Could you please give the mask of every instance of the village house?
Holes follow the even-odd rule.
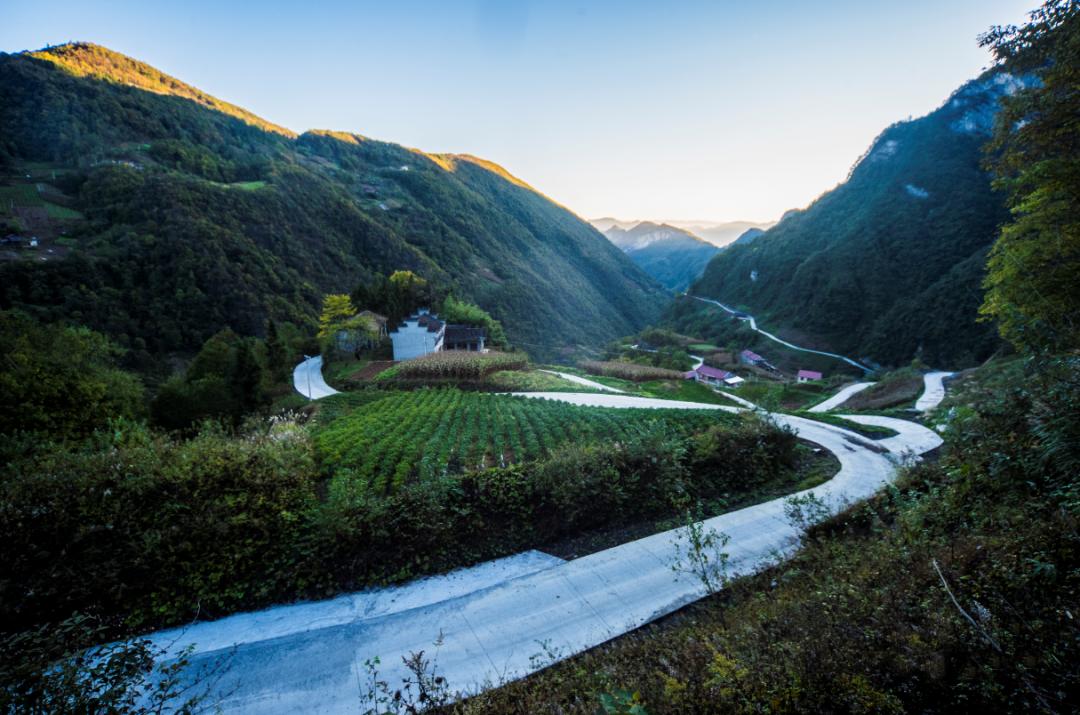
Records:
[[[775,372],[777,370],[775,366],[768,362],[765,358],[750,350],[746,349],[741,351],[739,355],[739,361],[744,364],[750,366],[757,367]]]
[[[711,367],[703,364],[698,367],[693,371],[686,373],[687,378],[714,387],[736,387],[744,381],[742,378],[728,371]]]
[[[820,372],[809,370],[799,370],[797,374],[797,382],[801,384],[821,380],[824,375]]]
[[[393,346],[393,359],[397,361],[409,359],[445,350],[455,350],[485,352],[486,334],[484,328],[468,325],[447,324],[425,308],[403,320],[397,328],[389,333]]]
[[[369,310],[364,310],[352,318],[349,322],[356,321],[369,322],[375,326],[376,330],[374,335],[363,329],[346,327],[338,331],[335,337],[335,344],[338,350],[344,352],[354,352],[364,349],[371,349],[377,347],[381,341],[387,337],[387,318]]]
[[[389,335],[393,345],[393,359],[399,361],[418,357],[442,350],[445,337],[446,324],[433,315],[425,308],[404,319]]]

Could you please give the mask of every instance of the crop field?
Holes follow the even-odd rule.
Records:
[[[39,194],[36,187],[32,184],[21,184],[13,186],[4,186],[0,187],[0,203],[5,211],[10,208],[25,208],[40,207],[44,205],[44,201]]]
[[[520,353],[506,353],[492,352],[484,353],[461,351],[445,351],[430,354],[398,363],[378,375],[377,381],[406,380],[479,379],[491,373],[506,370],[522,370],[528,365],[527,357]]]
[[[397,393],[363,405],[328,422],[315,436],[322,462],[335,470],[335,487],[385,494],[408,482],[429,480],[439,476],[541,458],[554,449],[570,443],[611,442],[626,438],[648,426],[661,423],[679,433],[690,434],[732,417],[715,411],[593,408],[540,399],[465,392],[450,387]]]
[[[683,379],[683,373],[677,371],[651,366],[619,361],[586,361],[581,363],[581,367],[587,372],[594,375],[608,376],[637,382],[668,379]]]

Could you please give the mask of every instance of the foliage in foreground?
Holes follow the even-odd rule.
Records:
[[[720,504],[750,492],[760,480],[778,480],[793,471],[795,438],[790,433],[748,417],[731,426],[718,425],[691,442],[659,424],[632,432],[620,443],[600,446],[564,445],[545,460],[406,483],[390,497],[353,489],[326,489],[307,428],[286,419],[233,437],[210,427],[189,441],[161,437],[132,424],[122,425],[82,446],[45,445],[39,452],[6,465],[0,479],[0,560],[6,567],[0,582],[0,633],[15,633],[78,613],[100,616],[120,633],[190,621],[302,598],[314,598],[450,569],[517,552],[587,531],[673,513],[673,506],[692,499]],[[380,396],[348,395],[350,405]],[[350,484],[342,473],[333,482]]]
[[[790,563],[751,579],[734,583],[727,591],[667,620],[453,708],[460,713],[529,712],[594,713],[603,693],[632,692],[649,713],[874,712],[1068,712],[1080,698],[1080,626],[1075,608],[1080,590],[1080,361],[1073,356],[1028,372],[1031,387],[1013,388],[969,410],[949,428],[954,437],[941,461],[914,466],[895,488],[813,529],[803,551]]]
[[[1060,351],[1080,347],[1080,290],[1076,289],[1080,269],[1080,128],[1075,118],[1080,114],[1080,3],[1075,0],[1051,0],[1031,14],[1031,21],[1020,27],[997,27],[979,38],[1010,71],[1020,73],[1038,72],[1039,80],[1004,101],[990,148],[990,163],[997,175],[996,187],[1007,190],[1013,220],[1003,227],[990,256],[982,314],[995,320],[1003,336],[1022,349]]]

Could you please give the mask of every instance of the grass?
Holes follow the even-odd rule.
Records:
[[[682,380],[671,380],[651,381],[642,384],[640,392],[646,396],[664,399],[734,406],[735,403],[707,386],[693,380],[680,379]],[[742,397],[738,389],[731,393]]]
[[[871,439],[882,439],[897,436],[898,432],[890,428],[874,425],[867,425],[844,419],[838,416],[825,413],[816,413],[804,411],[799,411],[797,416],[829,424],[846,429]]]
[[[44,202],[44,206],[49,217],[53,219],[62,220],[76,220],[84,218],[83,214],[77,210],[58,205],[50,202]]]
[[[912,406],[924,389],[923,375],[915,368],[904,368],[888,373],[881,377],[875,385],[850,397],[844,404],[844,409],[848,411],[875,411]]]
[[[254,181],[237,182],[224,185],[230,188],[238,189],[246,191],[253,191],[266,187],[268,182],[261,180]]]
[[[686,346],[688,350],[704,352],[712,352],[720,350],[719,346],[707,343],[695,343]]]
[[[824,399],[825,394],[821,386],[815,385],[770,382],[764,381],[753,381],[742,384],[738,391],[739,396],[767,409],[801,410],[813,405]]]
[[[494,389],[502,391],[525,391],[529,392],[552,391],[575,392],[596,392],[597,390],[569,381],[552,374],[535,370],[516,371],[512,370],[504,370],[493,373],[487,377],[486,383]]]

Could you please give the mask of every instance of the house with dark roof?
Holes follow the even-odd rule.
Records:
[[[734,387],[744,382],[743,378],[725,370],[714,368],[703,364],[687,375],[693,375],[693,379],[699,382],[715,387]]]
[[[393,360],[405,360],[440,351],[451,350],[485,352],[486,332],[484,328],[470,325],[454,324],[447,324],[427,309],[420,309],[417,313],[406,318],[393,331],[388,332],[393,345]]]
[[[485,352],[486,333],[484,327],[458,324],[450,324],[446,326],[443,350],[459,350],[479,352]]]
[[[393,354],[394,360],[406,360],[442,350],[445,338],[446,324],[435,315],[431,314],[428,309],[420,309],[417,313],[405,318],[389,335],[393,345]]]
[[[776,367],[770,363],[762,356],[750,350],[746,349],[741,351],[739,355],[739,361],[746,365],[757,367],[773,371],[777,371]]]

